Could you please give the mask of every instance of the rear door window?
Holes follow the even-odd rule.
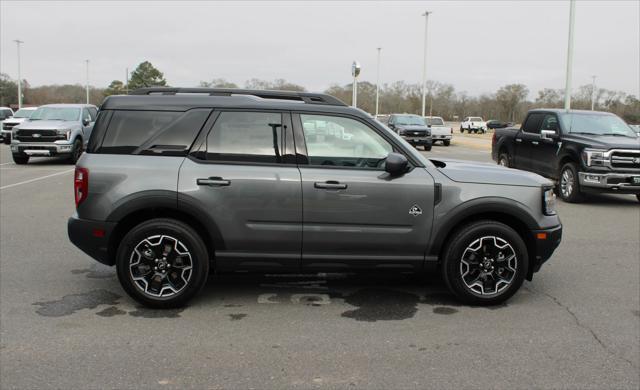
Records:
[[[193,109],[185,112],[167,111],[114,111],[105,132],[103,140],[97,149],[97,153],[118,154],[185,155],[191,146],[210,113],[211,109]]]

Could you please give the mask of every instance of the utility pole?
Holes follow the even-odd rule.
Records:
[[[381,47],[377,47],[377,69],[376,90],[376,104],[375,113],[376,119],[379,114],[379,92],[380,72],[380,63]]]
[[[128,85],[129,81],[129,76],[128,67],[126,68],[125,87],[126,95],[130,94],[129,93],[129,89]]]
[[[594,111],[595,107],[595,98],[596,92],[595,88],[596,86],[595,81],[597,76],[593,74],[592,79],[592,87],[591,106],[591,111]]]
[[[424,48],[423,68],[422,77],[422,116],[425,117],[426,105],[426,86],[427,56],[428,31],[428,20],[429,16],[432,12],[428,11],[424,11],[426,12],[421,16],[425,16],[425,25]]]
[[[353,78],[352,91],[352,105],[353,107],[357,107],[357,77],[359,76],[361,69],[360,65],[358,61],[354,61],[352,64],[352,74]]]
[[[89,104],[89,59],[85,60],[86,64],[86,103]]]
[[[22,106],[23,97],[22,94],[22,90],[21,81],[22,83],[21,74],[21,62],[20,45],[25,42],[17,39],[13,41],[16,42],[17,46],[17,54],[18,76],[18,108],[19,110]]]
[[[575,0],[570,0],[569,33],[568,40],[567,63],[565,89],[564,106],[565,110],[570,110],[571,98],[571,83],[573,55],[574,26],[575,14]]]

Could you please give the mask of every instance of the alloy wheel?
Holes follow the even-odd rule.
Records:
[[[560,188],[561,194],[564,199],[569,198],[572,194],[574,190],[575,184],[575,177],[571,169],[565,169],[562,173],[560,183]]]
[[[463,253],[460,264],[460,275],[465,286],[474,293],[483,296],[499,294],[511,285],[517,273],[518,261],[515,250],[507,241],[499,237],[493,236],[485,236],[475,240],[469,244]]]
[[[187,247],[176,238],[166,235],[156,235],[145,238],[134,247],[129,260],[129,270],[131,278],[138,289],[145,294],[155,298],[166,298],[179,293],[188,285],[192,275],[193,263],[191,254]]]

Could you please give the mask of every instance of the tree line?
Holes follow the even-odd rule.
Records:
[[[533,100],[528,99],[530,90],[523,84],[508,84],[501,87],[496,92],[472,96],[463,91],[457,91],[453,85],[430,80],[427,84],[427,97],[426,112],[431,115],[440,116],[447,120],[459,120],[467,116],[481,116],[487,119],[497,119],[505,121],[520,122],[528,110],[534,108],[560,108],[564,106],[564,89],[546,88],[539,91]],[[579,86],[572,95],[572,109],[590,109],[593,95],[595,99],[595,110],[614,112],[630,123],[640,123],[640,100],[635,96],[624,92],[598,88],[594,90],[592,84]],[[420,114],[422,109],[422,93],[421,84],[398,81],[380,85],[379,96],[379,114],[402,113]],[[90,103],[99,104],[107,96],[127,93],[138,88],[169,85],[163,74],[148,61],[144,61],[131,73],[129,81],[114,80],[105,88],[90,87]],[[31,87],[27,81],[22,80],[23,104],[39,105],[53,103],[82,103],[86,101],[85,87],[81,85],[50,85]],[[280,78],[272,81],[253,78],[246,81],[242,86],[246,89],[257,89],[307,91],[304,86]],[[370,113],[375,113],[376,84],[361,80],[358,84],[358,107]],[[0,106],[17,105],[17,82],[11,79],[5,74],[0,74]],[[350,105],[352,94],[352,83],[342,85],[333,84],[324,92],[334,96]],[[216,78],[208,81],[201,81],[199,86],[213,88],[237,88],[241,86],[221,78]]]

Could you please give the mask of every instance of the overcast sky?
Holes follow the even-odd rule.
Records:
[[[90,84],[104,88],[113,79],[125,79],[125,68],[131,70],[142,61],[148,60],[161,70],[171,86],[197,86],[201,80],[224,78],[242,85],[249,78],[271,79],[280,78],[300,84],[313,91],[322,91],[333,83],[350,83],[350,65],[356,58],[362,65],[361,80],[376,81],[376,47],[382,47],[381,83],[403,80],[412,83],[422,81],[424,10],[434,11],[429,20],[428,79],[454,84],[456,89],[474,95],[495,90],[507,83],[524,83],[531,89],[531,97],[543,87],[564,88],[569,10],[569,1],[512,1],[312,2],[183,2],[179,1],[45,2],[0,0],[0,71],[17,78],[16,45],[14,39],[22,39],[22,76],[33,85],[73,83],[85,83],[85,59],[90,59]],[[589,84],[595,74],[600,87],[640,95],[640,0],[624,1],[577,1],[576,10],[573,86]]]

